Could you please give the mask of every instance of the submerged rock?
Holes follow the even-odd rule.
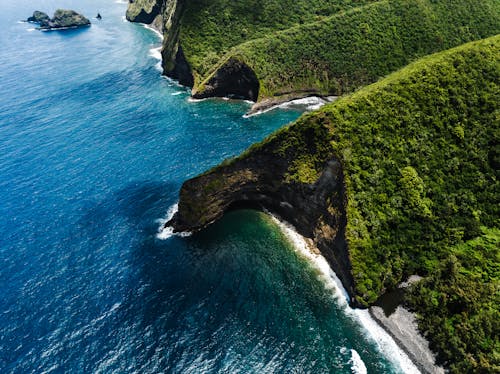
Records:
[[[82,15],[72,10],[57,9],[52,19],[45,13],[40,11],[35,11],[31,17],[29,17],[27,21],[37,23],[40,25],[39,29],[45,30],[54,29],[61,29],[81,27],[89,26],[91,23],[89,19]]]

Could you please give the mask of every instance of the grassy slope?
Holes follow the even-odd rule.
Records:
[[[500,40],[498,36],[436,55],[424,58],[387,78],[321,110],[320,115],[326,116],[332,122],[334,146],[344,164],[348,198],[348,226],[347,233],[359,295],[368,303],[373,302],[385,286],[392,286],[400,279],[402,270],[408,274],[415,272],[431,273],[438,265],[441,257],[447,254],[446,247],[478,235],[480,225],[494,227],[499,225],[499,203],[498,162],[494,160],[500,140],[499,116]]]
[[[284,29],[307,22],[311,22],[350,8],[371,2],[376,0],[269,0],[187,0],[183,18],[180,39],[185,53],[194,71],[196,79],[208,72],[230,48],[249,40],[265,36]]]
[[[498,369],[499,305],[498,301],[500,282],[498,267],[500,257],[498,242],[500,207],[500,185],[498,179],[500,167],[500,87],[500,35],[423,58],[386,78],[315,112],[303,116],[295,123],[280,130],[263,142],[253,146],[237,159],[256,152],[266,143],[276,143],[276,157],[280,157],[289,147],[304,150],[290,167],[288,176],[282,183],[312,183],[321,172],[326,160],[335,155],[343,163],[346,187],[348,225],[346,230],[357,300],[369,306],[386,290],[393,287],[408,275],[417,273],[430,278],[415,289],[412,304],[422,316],[421,326],[442,358],[455,373],[476,372],[491,372]],[[315,127],[320,131],[325,125],[331,130],[329,136],[316,137],[316,147],[306,149],[301,142],[303,131]],[[453,274],[448,271],[450,261],[455,262]]]
[[[256,73],[261,83],[261,98],[282,94],[291,91],[313,90],[325,94],[341,94],[375,81],[379,78],[407,64],[415,58],[499,33],[500,29],[500,3],[496,0],[412,0],[384,0],[327,17],[322,20],[297,26],[278,32],[267,34],[263,37],[236,46],[217,64],[221,64],[232,55],[248,64]],[[215,44],[217,40],[221,40],[221,51],[243,39],[238,37],[230,43],[224,43],[226,35],[213,35],[214,40],[209,39],[209,43]],[[206,65],[200,72],[204,72],[218,60],[214,57],[192,65]],[[188,58],[194,61],[201,55],[200,51],[191,50]],[[182,41],[184,46],[199,41],[188,38]],[[261,34],[257,32],[244,38],[250,39]],[[298,13],[290,6],[291,16]],[[206,30],[218,30],[214,26]],[[209,22],[210,16],[204,22]]]

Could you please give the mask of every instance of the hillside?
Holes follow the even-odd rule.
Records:
[[[404,66],[415,58],[499,33],[500,29],[500,2],[493,0],[434,1],[430,0],[336,1],[287,1],[267,0],[256,2],[247,0],[233,1],[223,0],[205,1],[183,0],[137,0],[130,4],[127,16],[130,20],[149,23],[158,15],[162,16],[165,38],[163,52],[164,73],[194,88],[194,96],[200,98],[210,96],[237,96],[259,101],[271,98],[283,99],[313,94],[340,95],[372,82]]]
[[[356,306],[368,306],[412,273],[428,277],[447,277],[446,266],[451,263],[457,277],[439,281],[427,281],[417,289],[413,300],[427,300],[426,293],[435,294],[436,304],[413,303],[424,318],[421,328],[427,331],[443,360],[457,372],[470,372],[498,367],[498,327],[499,304],[487,300],[488,292],[481,294],[473,304],[474,313],[451,306],[441,319],[427,319],[428,315],[445,306],[440,300],[453,290],[462,290],[459,295],[476,294],[478,284],[495,291],[500,285],[497,268],[499,256],[498,246],[489,245],[488,253],[482,253],[484,246],[470,241],[499,227],[500,187],[498,182],[500,131],[499,121],[500,35],[423,58],[382,80],[300,119],[252,147],[241,156],[186,182],[181,189],[178,213],[170,223],[178,230],[199,230],[221,217],[226,210],[241,206],[264,208],[276,213],[292,223],[302,235],[311,238],[339,276]],[[476,328],[479,322],[483,331],[461,343],[455,330]],[[449,336],[454,339],[443,345],[442,339]],[[482,315],[480,322],[473,316]]]

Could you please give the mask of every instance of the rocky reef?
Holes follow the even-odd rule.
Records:
[[[28,22],[38,23],[41,30],[64,29],[90,26],[91,23],[89,19],[78,13],[72,10],[57,9],[54,15],[51,19],[46,13],[39,11],[35,11],[32,16],[27,19]]]

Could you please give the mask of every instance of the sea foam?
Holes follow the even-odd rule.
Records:
[[[351,370],[353,374],[367,374],[367,369],[365,364],[356,350],[352,349],[351,350],[351,358],[349,362],[350,362],[351,366]]]
[[[166,218],[158,219],[157,221],[159,224],[158,232],[156,237],[161,240],[166,240],[172,237],[172,236],[187,237],[191,236],[193,234],[190,232],[181,232],[175,233],[173,227],[169,226],[165,227],[166,223],[171,220],[178,211],[178,203],[173,204],[167,211]]]

